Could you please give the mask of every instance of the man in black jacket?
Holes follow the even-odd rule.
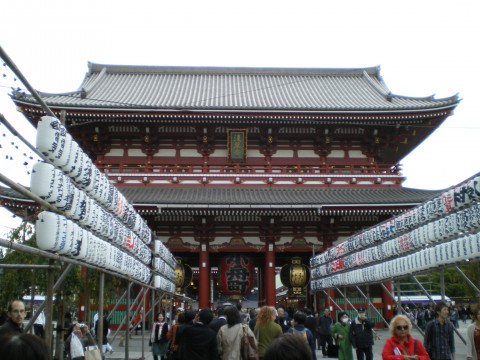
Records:
[[[10,334],[17,335],[23,333],[23,321],[26,315],[24,302],[20,300],[13,300],[8,306],[8,318],[4,324],[0,328],[0,335]]]
[[[333,340],[331,332],[333,324],[333,320],[331,317],[329,308],[325,308],[323,315],[319,317],[318,322],[318,326],[317,330],[319,335],[319,342],[318,346],[322,351],[323,357],[327,357],[328,352],[327,351],[327,346],[332,349],[333,345]]]
[[[211,321],[208,325],[209,328],[215,331],[215,333],[218,333],[219,329],[224,325],[228,323],[224,314],[224,306],[221,306],[217,308],[217,317]]]
[[[365,309],[360,307],[358,310],[358,316],[352,322],[350,326],[350,341],[353,348],[356,349],[357,360],[373,360],[373,353],[372,348],[374,341],[374,335],[372,327],[372,323],[367,319]]]
[[[182,336],[183,340],[180,345],[180,359],[197,360],[209,360],[218,358],[218,352],[217,348],[216,335],[215,331],[207,327],[213,318],[213,314],[211,310],[207,308],[200,310],[196,317],[196,320],[192,326],[184,329]]]

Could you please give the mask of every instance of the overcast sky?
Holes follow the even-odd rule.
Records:
[[[351,68],[379,66],[385,83],[394,94],[417,97],[434,95],[437,99],[459,93],[462,101],[453,115],[430,137],[402,161],[406,187],[429,189],[442,189],[459,183],[480,171],[480,125],[477,107],[479,102],[480,68],[479,40],[480,36],[480,1],[410,0],[397,1],[377,0],[347,0],[343,1],[301,0],[287,2],[282,0],[206,1],[194,0],[158,1],[88,0],[19,0],[2,7],[0,25],[0,44],[35,89],[55,93],[77,90],[87,70],[88,61],[107,64],[144,65]],[[33,162],[15,138],[0,125],[0,171],[18,182],[29,185],[28,172]],[[7,68],[3,67],[0,82],[0,112],[34,143],[35,132],[15,110],[8,96],[11,86],[24,88]],[[0,220],[0,235],[6,231],[5,222]]]

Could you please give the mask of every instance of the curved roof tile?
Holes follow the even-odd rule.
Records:
[[[380,75],[380,67],[353,69],[324,69],[188,67],[134,66],[108,65],[89,63],[89,69],[78,91],[64,94],[41,94],[48,105],[55,106],[90,108],[114,108],[125,109],[134,108],[166,110],[196,110],[311,111],[410,111],[442,108],[455,106],[459,100],[457,95],[442,99],[430,97],[418,98],[392,95]],[[33,101],[29,96],[15,91],[13,97],[20,100]]]

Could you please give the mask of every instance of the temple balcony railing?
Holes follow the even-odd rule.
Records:
[[[316,185],[323,184],[328,185],[332,184],[345,185],[351,184],[368,185],[382,184],[395,185],[401,184],[405,179],[401,173],[398,165],[383,165],[361,166],[356,165],[328,166],[255,166],[239,164],[229,165],[190,165],[120,166],[106,166],[100,167],[109,177],[114,182],[123,183],[180,184],[269,184],[309,184]]]

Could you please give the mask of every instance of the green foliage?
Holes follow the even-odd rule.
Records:
[[[478,298],[478,294],[476,294],[475,290],[453,266],[450,266],[443,269],[444,277],[445,295],[458,298],[469,298],[474,299]],[[429,293],[436,294],[441,294],[441,289],[440,287],[442,270],[438,269],[417,277],[417,278]],[[477,288],[480,288],[480,261],[468,261],[457,267],[467,276],[469,280],[473,282]],[[422,295],[422,292],[418,285],[414,284],[412,278],[408,278],[408,285],[402,285],[402,291],[409,290]],[[405,281],[406,278],[401,281]]]
[[[18,268],[10,269],[4,268],[1,277],[1,281],[2,287],[0,293],[0,308],[5,308],[10,300],[22,298],[28,292],[32,284],[33,274],[38,275],[31,270]],[[15,264],[19,265],[34,264],[45,264],[46,260],[35,255],[10,249],[3,249],[3,258],[0,259],[0,263],[5,264]],[[8,240],[30,246],[35,246],[35,238],[31,237],[32,229],[29,225],[22,224],[8,234]]]
[[[26,252],[9,249],[3,249],[4,257],[0,259],[0,263],[7,264],[18,265],[18,268],[3,269],[0,279],[2,286],[0,292],[0,308],[5,309],[9,301],[20,298],[31,293],[32,286],[35,286],[35,294],[45,294],[47,291],[47,270],[43,269],[22,269],[21,265],[45,265],[49,262],[48,258]],[[61,287],[66,303],[72,305],[80,290],[80,283],[79,268],[77,267],[68,274]],[[10,232],[8,236],[8,240],[24,245],[36,248],[36,240],[33,234],[33,226],[23,224]],[[54,263],[59,267],[54,270],[54,279],[58,279],[65,267],[65,264]]]

